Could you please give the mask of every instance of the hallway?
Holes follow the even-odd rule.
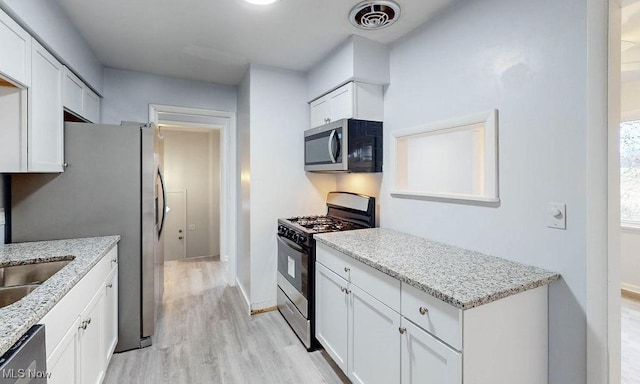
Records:
[[[248,317],[240,291],[236,287],[227,287],[225,264],[210,258],[202,258],[193,260],[166,262],[165,267],[165,294],[153,345],[148,348],[115,354],[106,373],[105,384],[130,383],[170,383],[174,384],[223,383],[339,383],[345,382],[331,367],[328,358],[319,351],[308,353],[277,311]]]

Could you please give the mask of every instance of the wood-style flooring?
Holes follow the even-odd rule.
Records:
[[[640,299],[626,296],[622,296],[621,331],[622,329],[621,344],[622,348],[621,353],[621,370],[622,384],[640,384]]]
[[[277,311],[249,316],[239,289],[227,286],[225,264],[209,258],[195,260],[167,262],[165,268],[165,287],[163,303],[152,346],[144,349],[115,354],[107,370],[105,384],[136,383],[169,383],[173,384],[224,383],[343,383],[348,382],[323,351],[308,353]]]

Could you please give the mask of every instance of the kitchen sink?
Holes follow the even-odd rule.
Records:
[[[71,257],[64,260],[2,267],[0,267],[0,308],[10,305],[21,299],[37,288],[41,284],[72,261],[75,258]]]
[[[7,306],[16,302],[21,299],[34,290],[40,285],[38,284],[27,284],[25,285],[20,285],[8,287],[0,287],[0,308]]]
[[[67,260],[64,260],[38,263],[3,267],[0,268],[0,287],[23,286],[33,284],[41,284],[72,261],[71,259]]]

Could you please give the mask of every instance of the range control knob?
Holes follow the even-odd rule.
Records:
[[[306,236],[302,235],[300,235],[299,239],[299,243],[301,244],[306,243],[307,239]]]

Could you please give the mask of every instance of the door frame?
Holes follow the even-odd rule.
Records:
[[[236,113],[225,111],[155,104],[149,104],[149,122],[158,125],[167,125],[177,127],[187,127],[191,129],[220,129],[221,162],[220,205],[220,260],[229,262],[227,283],[231,286],[235,286],[237,277],[237,199],[236,194],[238,175],[236,161],[237,146],[236,135]]]
[[[184,197],[183,204],[183,213],[184,211],[183,220],[184,225],[183,234],[184,238],[183,249],[183,256],[184,254],[183,260],[187,259],[187,239],[188,241],[187,234],[187,197],[188,197],[186,188],[179,190],[166,191],[167,197],[167,201],[169,193],[182,193]],[[165,261],[166,259],[166,237],[164,242],[165,250]],[[171,207],[167,203],[167,206]]]
[[[606,383],[616,384],[620,382],[621,337],[620,323],[620,208],[619,160],[620,85],[621,0],[587,0],[586,7],[587,80],[586,95],[587,112],[586,119],[586,224],[586,374],[587,384]]]

